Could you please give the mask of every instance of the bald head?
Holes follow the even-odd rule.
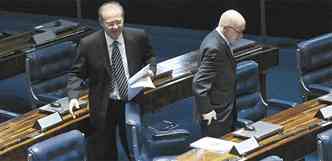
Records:
[[[245,28],[246,23],[244,18],[240,13],[235,10],[231,9],[226,11],[221,15],[219,23],[219,26],[229,26],[233,27],[237,29],[241,29],[244,30]]]
[[[220,18],[218,27],[219,27],[225,36],[228,40],[228,41],[233,42],[241,38],[243,31],[245,30],[246,22],[243,16],[238,12],[235,10],[232,9],[228,10],[223,13],[222,14]]]

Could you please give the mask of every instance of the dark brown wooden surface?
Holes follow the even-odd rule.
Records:
[[[270,155],[278,155],[286,161],[301,160],[305,155],[310,153],[316,150],[316,134],[328,128],[332,127],[330,124],[324,124],[324,122],[315,116],[318,110],[328,105],[317,100],[309,101],[272,116],[264,119],[265,121],[281,125],[283,126],[283,132],[277,134],[262,140],[259,143],[260,147],[242,157],[243,160],[250,160],[254,161]],[[221,158],[222,155],[196,149],[188,152],[179,156],[178,157],[178,161],[188,161],[197,158],[197,156],[204,156],[210,159],[203,161],[213,160],[217,158]],[[236,142],[243,141],[230,133],[224,136],[223,139],[230,140]],[[214,155],[214,157],[208,156],[212,154]],[[196,161],[201,161],[199,157]],[[201,154],[197,154],[199,151]]]

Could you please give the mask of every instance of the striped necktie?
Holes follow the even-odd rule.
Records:
[[[119,43],[118,41],[114,41],[112,44],[113,49],[112,50],[112,57],[111,55],[112,63],[112,71],[113,79],[115,80],[119,90],[119,94],[122,99],[125,100],[127,99],[128,88],[128,84],[127,79],[125,73],[124,65],[122,59],[118,45]]]

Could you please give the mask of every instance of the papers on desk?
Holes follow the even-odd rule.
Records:
[[[332,103],[332,94],[327,94],[325,95],[324,95],[318,98],[318,100],[323,102]]]
[[[244,138],[249,138],[253,137],[257,139],[257,140],[261,140],[265,138],[275,134],[281,131],[283,127],[280,125],[267,122],[263,121],[259,121],[249,125],[255,130],[247,130],[243,128],[240,129],[233,132],[231,133],[234,134],[236,136]]]
[[[203,149],[215,152],[221,153],[225,153],[229,152],[236,143],[229,141],[224,140],[210,137],[204,137],[198,140],[193,143],[190,144],[191,147]]]
[[[242,141],[242,142],[237,143],[221,139],[209,137],[205,137],[200,139],[199,140],[194,142],[195,143],[190,144],[191,147],[201,149],[207,150],[212,152],[216,152],[222,154],[227,153],[231,153],[237,155],[244,155],[253,150],[259,147],[259,144],[255,138],[252,138],[254,137]]]

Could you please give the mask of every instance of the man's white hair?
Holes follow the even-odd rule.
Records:
[[[226,11],[220,16],[219,25],[219,26],[223,28],[223,27],[228,26],[236,28],[242,28],[240,27],[245,26],[246,22],[244,18],[238,11],[231,9]]]
[[[101,5],[98,11],[99,16],[100,18],[102,17],[102,13],[105,9],[116,10],[121,12],[123,19],[124,17],[124,10],[120,3],[116,1],[112,1],[104,3],[102,6]]]

